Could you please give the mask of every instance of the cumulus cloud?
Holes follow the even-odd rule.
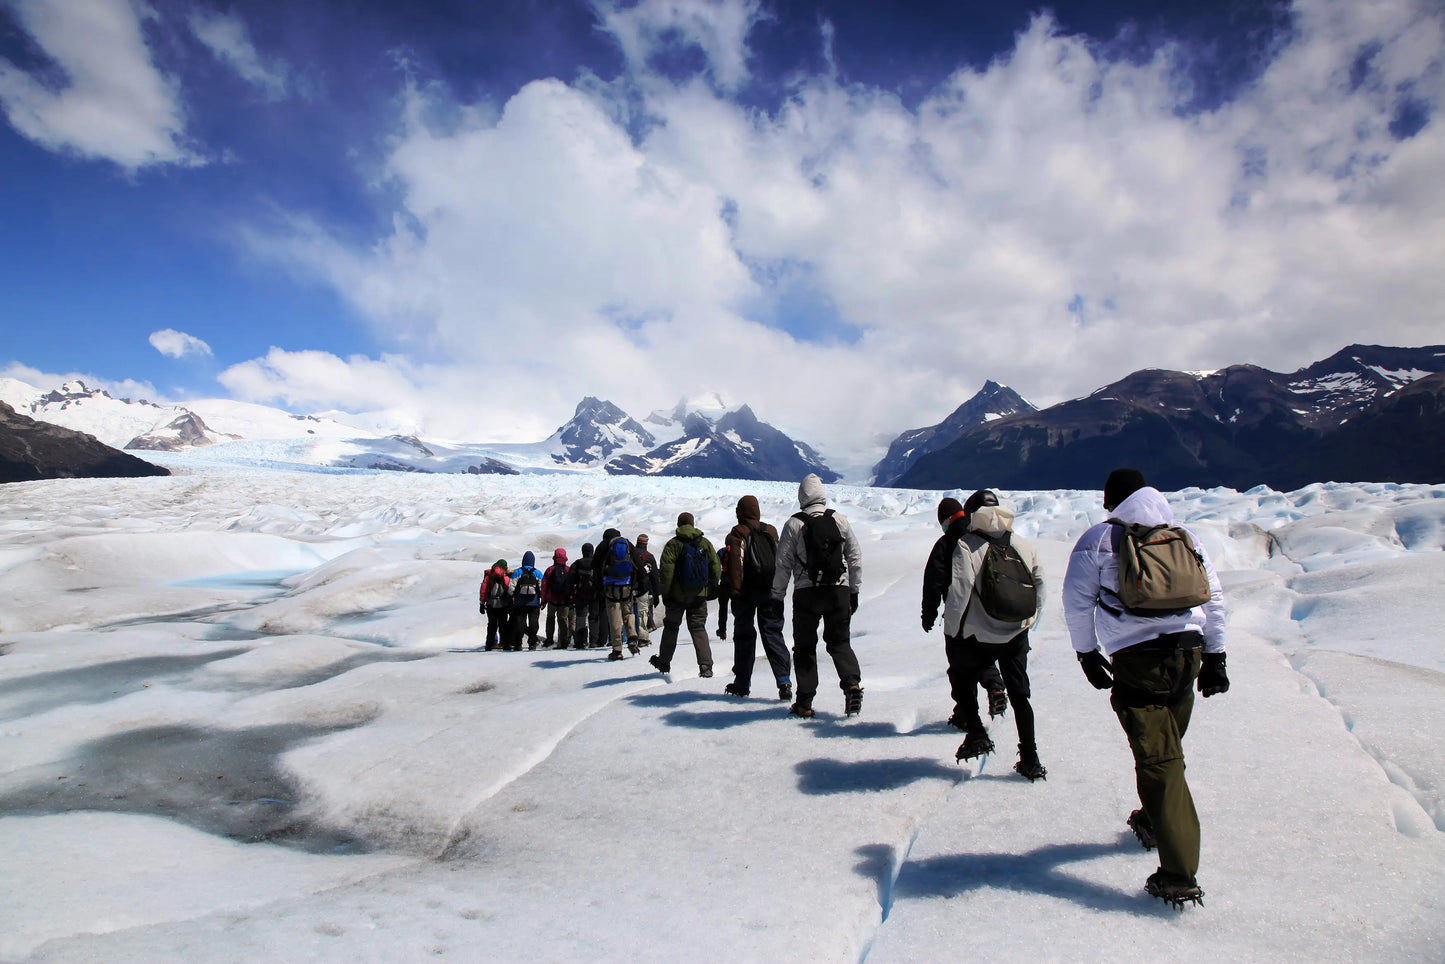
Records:
[[[221,62],[227,64],[243,79],[272,101],[279,101],[286,96],[289,85],[288,71],[282,63],[262,57],[253,44],[246,24],[238,15],[196,10],[190,16],[188,22],[192,32]]]
[[[108,160],[130,170],[158,164],[196,164],[202,161],[185,143],[183,113],[176,84],[154,67],[143,35],[142,20],[153,15],[140,0],[10,0],[21,26],[58,69],[60,78],[31,75],[0,57],[0,103],[16,131],[48,149]]]
[[[187,355],[212,355],[211,348],[206,342],[192,335],[171,329],[163,329],[151,333],[148,339],[150,344],[161,354],[171,358],[180,358]]]
[[[987,67],[961,69],[912,107],[885,90],[842,84],[831,74],[802,80],[776,112],[740,106],[724,80],[745,77],[747,28],[758,15],[754,3],[656,3],[597,7],[638,75],[614,83],[539,81],[519,90],[498,113],[480,104],[427,111],[438,92],[411,90],[386,170],[402,201],[391,233],[363,250],[311,227],[264,239],[273,252],[325,274],[394,343],[459,371],[514,412],[564,415],[581,394],[604,394],[637,413],[703,388],[750,401],[763,419],[836,452],[854,450],[874,435],[937,421],[989,377],[1007,382],[1041,405],[1084,393],[1139,367],[1206,368],[1247,361],[1289,370],[1361,339],[1406,345],[1438,341],[1445,258],[1445,127],[1431,121],[1404,132],[1402,111],[1432,116],[1445,98],[1445,39],[1439,7],[1408,0],[1356,5],[1296,0],[1291,32],[1255,83],[1210,112],[1190,111],[1181,50],[1163,48],[1147,61],[1116,59],[1042,15]],[[667,43],[703,46],[714,79],[670,80],[648,70],[652,49]],[[800,276],[834,325],[799,324],[787,303]],[[709,35],[686,17],[700,12],[736,27]],[[430,116],[460,117],[444,128],[423,121]],[[275,381],[301,377],[276,366]]]

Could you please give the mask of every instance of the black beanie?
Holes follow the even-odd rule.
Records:
[[[970,496],[963,506],[964,510],[970,514],[985,506],[998,506],[999,502],[995,493],[989,490],[978,490]]]
[[[688,512],[683,512],[678,515],[677,523],[678,527],[694,525],[694,518],[692,514]]]
[[[1117,468],[1110,473],[1105,484],[1103,502],[1106,509],[1111,511],[1131,495],[1146,485],[1145,478],[1139,470],[1131,468]]]
[[[952,517],[963,511],[962,505],[955,499],[951,497],[945,497],[939,502],[937,510],[937,517],[938,521],[941,526],[946,526]]]

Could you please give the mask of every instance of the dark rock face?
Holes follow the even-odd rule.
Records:
[[[0,482],[28,481],[41,479],[167,476],[168,470],[104,445],[92,436],[20,415],[5,403],[0,403]]]
[[[704,477],[770,481],[794,481],[814,472],[825,482],[837,481],[838,476],[824,464],[817,452],[805,444],[793,440],[777,429],[759,420],[747,405],[721,416],[715,424],[699,414],[688,415],[684,422],[685,433],[683,437],[658,447],[641,456],[620,456],[607,463],[606,470],[613,475],[653,475],[679,477]]]
[[[1433,374],[1445,370],[1445,345],[1411,349],[1355,345],[1291,375],[1242,364],[1204,375],[1156,370],[1138,371],[1086,397],[977,426],[940,450],[921,457],[898,481],[900,485],[923,488],[1098,488],[1111,468],[1127,465],[1141,469],[1152,484],[1167,490],[1198,486],[1295,488],[1313,481],[1410,481],[1445,481],[1445,472],[1434,471],[1425,450],[1440,449],[1445,439],[1431,413]],[[1412,453],[1386,456],[1376,438],[1412,439]]]
[[[566,455],[553,456],[558,463],[591,464],[604,462],[620,449],[636,445],[650,447],[656,443],[655,437],[625,412],[611,402],[588,396],[579,403],[572,418],[554,433],[554,437],[564,446]]]
[[[946,446],[973,428],[1012,414],[1036,411],[1034,406],[1011,389],[990,380],[986,381],[982,389],[937,425],[904,432],[892,442],[885,457],[874,466],[874,484],[882,486],[893,485],[923,456]]]

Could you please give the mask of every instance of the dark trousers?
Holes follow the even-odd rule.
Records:
[[[1202,663],[1197,634],[1176,634],[1193,647],[1161,646],[1159,640],[1126,648],[1114,654],[1112,661],[1115,683],[1110,702],[1127,737],[1135,759],[1136,783],[1141,805],[1150,818],[1158,845],[1160,867],[1168,872],[1193,879],[1199,867],[1200,829],[1197,812],[1186,779],[1182,741],[1190,720],[1194,699],[1193,683]]]
[[[1035,717],[1030,703],[1031,691],[1027,668],[1027,659],[1030,646],[1027,631],[1023,631],[1006,643],[998,644],[982,643],[974,637],[955,636],[946,639],[951,690],[957,707],[962,710],[967,730],[984,730],[979,711],[977,690],[995,667],[1000,674],[1013,711],[1021,747],[1035,751]]]
[[[510,628],[510,610],[498,609],[488,609],[486,614],[487,620],[487,631],[485,648],[489,650],[507,645]]]
[[[587,639],[587,645],[591,647],[601,647],[609,637],[604,602],[601,598],[595,598],[586,604],[589,623],[589,635]]]
[[[761,636],[763,648],[775,679],[780,683],[789,679],[791,661],[783,636],[784,613],[782,604],[773,602],[769,596],[758,598],[743,594],[732,599],[735,661],[732,670],[737,685],[744,690],[749,690],[755,661],[757,639]]]
[[[593,605],[591,601],[578,601],[575,605],[575,616],[574,645],[576,649],[585,649],[590,645],[592,636],[595,628],[592,621]]]
[[[846,586],[831,587],[808,587],[794,591],[793,599],[793,654],[796,672],[798,702],[809,705],[818,688],[818,663],[817,659],[818,625],[821,619],[825,646],[838,672],[840,687],[844,689],[861,684],[861,671],[850,641],[850,589]]]
[[[514,608],[512,615],[512,633],[511,648],[520,650],[524,643],[532,648],[536,648],[540,609],[536,606]]]
[[[699,595],[690,601],[682,601],[664,597],[664,622],[658,657],[662,664],[669,667],[676,649],[680,626],[685,617],[690,636],[693,642],[700,671],[704,669],[711,670],[713,663],[706,625],[707,611],[706,599]]]

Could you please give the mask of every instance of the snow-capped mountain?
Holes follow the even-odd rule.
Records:
[[[610,474],[706,477],[778,481],[793,481],[815,472],[826,482],[836,481],[838,477],[812,448],[791,438],[772,426],[759,420],[747,405],[724,411],[714,421],[706,412],[689,409],[685,403],[676,408],[671,417],[671,425],[681,424],[682,434],[642,455],[623,455],[608,461],[606,468]]]
[[[1366,458],[1356,430],[1345,431],[1354,421],[1376,417],[1398,389],[1445,369],[1445,345],[1408,349],[1355,345],[1295,373],[1283,374],[1246,364],[1211,372],[1138,371],[1087,396],[1040,411],[1021,413],[973,428],[944,448],[923,457],[896,482],[909,487],[1095,488],[1111,469],[1123,465],[1137,466],[1160,488],[1227,486],[1244,490],[1260,483],[1284,489],[1324,479],[1340,481],[1440,481],[1421,464]],[[1437,422],[1430,421],[1428,397],[1421,395],[1419,410],[1396,406],[1381,423],[1408,439],[1401,422],[1416,418],[1415,446],[1442,449]]]
[[[192,412],[184,412],[161,428],[135,437],[124,446],[126,450],[180,451],[213,444],[223,441],[240,439],[238,435],[214,433],[199,416]]]
[[[873,484],[884,486],[893,485],[923,456],[946,446],[974,427],[1018,413],[1037,411],[1036,407],[1007,386],[988,380],[979,392],[962,404],[941,422],[936,425],[904,432],[891,443],[886,456],[873,467]]]
[[[640,452],[654,446],[657,440],[650,432],[620,408],[611,402],[587,396],[577,406],[572,418],[557,429],[547,441],[561,448],[552,458],[561,465],[590,467],[601,465],[620,452]]]

